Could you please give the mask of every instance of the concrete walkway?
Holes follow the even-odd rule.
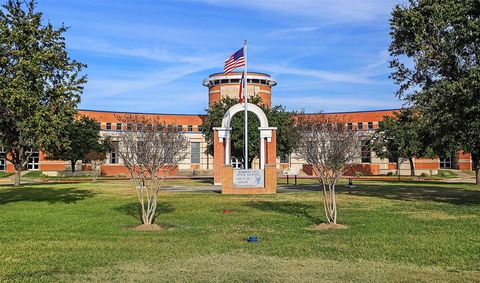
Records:
[[[449,171],[451,171],[455,173],[459,177],[448,179],[442,179],[441,181],[445,182],[446,183],[474,183],[476,182],[475,177],[474,175],[471,175],[460,170],[453,169],[449,169]]]

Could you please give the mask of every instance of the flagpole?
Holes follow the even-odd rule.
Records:
[[[243,92],[245,109],[244,116],[245,116],[244,121],[244,132],[245,130],[244,136],[245,140],[244,141],[244,169],[248,169],[248,111],[247,106],[248,102],[247,83],[247,40],[244,40],[244,54],[245,60],[244,73],[244,77]]]

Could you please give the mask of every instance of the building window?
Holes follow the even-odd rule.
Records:
[[[97,126],[98,130],[101,130],[101,123],[99,122],[97,122]]]
[[[391,163],[397,163],[397,159],[390,156],[388,159],[388,162]]]
[[[289,154],[285,154],[285,155],[280,156],[280,163],[290,163],[290,156]]]
[[[364,129],[363,128],[363,123],[361,122],[360,121],[357,125],[357,129],[360,130]]]
[[[119,142],[117,141],[113,141],[112,144],[113,144],[111,148],[112,148],[110,152],[109,163],[112,164],[118,164],[119,162],[118,158],[118,154],[117,150]]]
[[[198,126],[198,131],[201,132],[202,132],[203,128],[203,126],[201,125]]]
[[[127,123],[127,130],[130,131],[132,130],[132,124],[131,123]]]
[[[366,141],[362,141],[361,152],[361,162],[364,163],[371,163],[371,158],[370,141],[368,140],[364,140]]]
[[[6,158],[5,153],[3,149],[4,148],[0,148],[0,171],[5,171],[6,169]]]
[[[191,145],[191,163],[200,163],[200,142],[192,142]]]
[[[173,130],[173,125],[168,125],[167,127],[167,131],[172,132]]]
[[[106,130],[111,130],[112,128],[112,127],[111,123],[106,123]]]
[[[243,169],[243,165],[242,162],[240,162],[237,158],[233,157],[232,156],[231,163],[234,169]]]
[[[444,157],[440,158],[440,168],[444,169],[445,168],[452,168],[452,162],[451,157]]]
[[[347,125],[347,129],[349,130],[353,130],[353,124],[352,123],[348,123]]]
[[[188,125],[188,132],[192,132],[193,130],[193,126],[192,125]]]
[[[368,130],[373,130],[373,122],[368,122]]]
[[[28,157],[27,170],[39,170],[39,153],[37,152],[33,152],[29,158]]]
[[[183,126],[182,125],[178,125],[177,128],[177,132],[182,132],[183,130]]]
[[[122,130],[122,124],[120,123],[116,123],[116,130]]]

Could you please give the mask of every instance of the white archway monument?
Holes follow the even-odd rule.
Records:
[[[237,113],[245,110],[245,103],[238,103],[227,110],[223,118],[221,127],[214,128],[218,133],[218,138],[220,143],[225,142],[225,165],[231,165],[231,137],[230,133],[231,129],[230,125],[232,117]],[[272,135],[272,131],[278,129],[275,127],[269,127],[267,118],[265,114],[261,108],[256,105],[251,103],[247,103],[247,107],[248,111],[253,112],[258,118],[260,122],[260,126],[258,129],[260,132],[260,153],[259,157],[260,161],[260,169],[264,169],[265,165],[266,156],[265,155],[265,138],[269,142],[271,142]],[[248,160],[243,160],[246,162]]]

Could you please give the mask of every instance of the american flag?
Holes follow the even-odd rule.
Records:
[[[233,71],[234,69],[245,65],[244,48],[241,48],[241,49],[237,51],[228,58],[225,62],[224,73],[227,74]]]

